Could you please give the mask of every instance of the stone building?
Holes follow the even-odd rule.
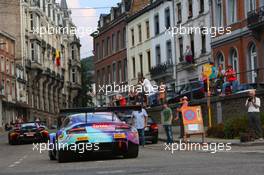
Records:
[[[54,120],[60,108],[70,108],[78,105],[78,93],[81,87],[80,66],[80,40],[74,34],[70,32],[74,25],[71,18],[71,12],[67,6],[66,0],[61,0],[60,5],[54,0],[33,0],[11,1],[5,0],[0,3],[1,15],[0,17],[1,21],[0,30],[7,31],[16,38],[16,49],[15,59],[17,74],[17,80],[18,84],[17,89],[17,103],[23,103],[24,110],[18,110],[17,116],[25,116],[27,120],[33,120],[37,117],[48,122],[46,124],[51,124]]]

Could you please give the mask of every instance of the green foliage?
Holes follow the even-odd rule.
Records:
[[[81,60],[81,67],[82,85],[82,89],[80,94],[80,98],[82,107],[92,106],[94,105],[92,101],[92,97],[86,93],[93,91],[92,90],[93,76],[94,68],[93,57],[89,57]]]

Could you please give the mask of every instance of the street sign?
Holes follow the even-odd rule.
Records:
[[[208,64],[205,64],[203,67],[203,73],[207,78],[211,76],[210,75],[212,74],[212,65]]]
[[[183,121],[185,134],[184,137],[186,140],[187,136],[194,135],[202,135],[203,142],[204,140],[204,134],[205,134],[204,130],[204,126],[203,122],[201,106],[186,106],[188,107],[183,107],[182,110]]]

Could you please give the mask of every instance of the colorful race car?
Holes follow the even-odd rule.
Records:
[[[19,143],[30,142],[47,142],[49,138],[49,133],[46,128],[45,126],[41,125],[38,123],[33,122],[30,122],[26,123],[16,124],[14,128],[8,133],[8,141],[10,145],[21,144]]]
[[[76,158],[92,155],[98,155],[101,153],[109,153],[112,155],[121,155],[127,158],[135,158],[138,156],[139,146],[139,139],[137,130],[133,127],[120,120],[117,115],[118,112],[128,110],[138,110],[142,108],[135,106],[131,106],[129,107],[110,107],[88,108],[71,109],[61,110],[60,115],[66,116],[63,120],[59,130],[55,133],[50,134],[49,153],[50,160],[58,160],[58,162],[67,162],[72,160]]]

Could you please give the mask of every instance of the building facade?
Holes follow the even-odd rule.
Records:
[[[0,3],[1,12],[5,15],[0,17],[3,22],[0,27],[0,30],[7,31],[16,38],[16,49],[15,59],[17,79],[17,104],[21,109],[18,110],[17,116],[23,116],[28,120],[33,120],[37,117],[46,121],[49,125],[56,119],[59,109],[73,107],[78,105],[78,93],[81,87],[80,66],[80,40],[73,34],[69,33],[69,29],[75,27],[71,18],[71,13],[67,6],[66,0],[61,0],[60,5],[54,0],[26,0],[9,3],[8,0]]]
[[[263,29],[264,25],[264,0],[250,0],[246,1],[234,0],[211,0],[210,2],[212,14],[212,26],[227,26],[231,27],[231,33],[225,33],[216,37],[212,39],[212,49],[213,53],[212,55],[213,59],[217,65],[222,64],[224,68],[228,65],[232,65],[235,70],[239,73],[238,76],[240,83],[255,83],[263,81],[263,73],[264,61],[263,63],[264,53],[263,51],[264,47],[264,33]]]
[[[127,56],[126,47],[127,43],[126,38],[126,22],[127,14],[129,10],[131,1],[129,0],[122,0],[116,7],[112,7],[110,14],[101,14],[100,18],[98,22],[98,29],[99,30],[90,35],[94,38],[94,53],[95,57],[94,61],[95,65],[95,80],[97,89],[99,89],[99,86],[112,85],[116,84],[119,85],[123,85],[127,84]],[[97,93],[96,97],[99,105],[107,104],[112,100],[115,93],[110,93],[106,95],[103,93]]]
[[[209,0],[174,0],[175,22],[175,26],[174,33],[171,35],[175,38],[176,48],[176,82],[177,86],[176,90],[180,88],[184,85],[193,82],[198,81],[201,75],[203,65],[208,62],[211,56],[211,45],[210,47],[211,39],[211,35],[206,33],[202,31],[210,28],[210,15]],[[186,62],[186,52],[188,45],[191,51],[191,55],[193,59],[193,62]],[[176,28],[178,29],[183,28],[181,33],[177,33]]]
[[[15,57],[15,38],[7,33],[5,32],[0,31],[0,81],[1,79],[0,88],[0,94],[1,92],[0,101],[0,127],[4,125],[4,124],[8,122],[8,123],[15,119],[16,113],[15,105],[16,99],[16,95],[17,93],[16,88]]]
[[[158,0],[156,1],[145,1],[140,5],[142,6],[138,11],[133,11],[134,7],[132,6],[137,6],[137,1],[133,1],[129,18],[127,20],[127,29],[128,47],[127,51],[128,59],[128,78],[130,84],[137,84],[139,79],[143,76],[149,79],[158,83],[162,81],[168,83],[174,83],[175,77],[175,43],[173,38],[168,34],[168,30],[174,25],[173,14],[173,1]]]

